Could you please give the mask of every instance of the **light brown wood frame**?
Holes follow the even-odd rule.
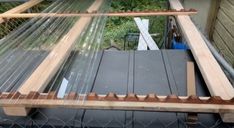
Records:
[[[81,34],[82,32],[88,25],[92,20],[92,17],[81,17],[74,25],[70,30],[57,44],[49,54],[37,68],[31,75],[21,86],[18,90],[21,94],[27,94],[31,91],[41,92],[45,89],[47,85],[56,73],[65,60],[68,58],[77,39]],[[20,107],[16,106],[18,107],[4,107],[3,109],[5,113],[5,114],[15,116],[26,116],[30,110],[24,107]],[[96,0],[88,9],[87,11],[90,12],[97,11],[101,6],[103,4],[104,0]]]
[[[199,30],[197,28],[194,24],[189,16],[176,16],[176,18],[179,24],[185,38],[190,48],[198,66],[200,70],[208,88],[212,96],[219,96],[224,99],[230,99],[234,97],[234,89],[230,82],[222,70],[220,66],[210,51],[205,42],[200,34]],[[224,122],[234,122],[234,113],[220,113]],[[183,9],[183,7],[179,0],[169,0],[171,8],[174,9],[179,10]]]
[[[149,11],[129,12],[118,12],[100,13],[60,13],[62,14],[58,13],[22,13],[16,14],[18,13],[6,14],[0,14],[0,18],[25,18],[42,17],[95,17],[102,16],[119,17],[124,17],[129,16],[133,17],[142,16],[163,16],[180,15],[193,15],[198,13],[195,11],[172,11],[168,10],[168,12],[164,11]]]

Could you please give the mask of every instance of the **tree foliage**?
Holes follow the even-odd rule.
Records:
[[[105,43],[104,47],[109,45],[110,40],[114,40],[117,44],[121,45],[120,48],[122,48],[123,40],[124,36],[129,32],[134,33],[139,33],[139,31],[133,19],[133,17],[110,17],[108,19],[105,31]],[[113,11],[135,11],[154,10],[165,9],[166,7],[166,1],[164,0],[113,0],[111,4],[110,10]],[[149,32],[152,33],[160,33],[162,36],[164,32],[165,20],[166,18],[163,16],[153,16],[149,17],[140,17],[142,18],[146,18],[150,20],[150,28]]]

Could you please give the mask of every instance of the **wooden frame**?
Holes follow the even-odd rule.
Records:
[[[17,102],[17,106],[30,108],[60,108],[58,107],[66,108],[87,109],[98,109],[119,110],[130,110],[149,111],[153,111],[174,112],[186,112],[205,113],[234,113],[234,105],[209,104],[197,104],[177,103],[163,103],[143,102],[129,102],[109,101],[87,101],[81,102],[83,101],[69,100],[50,99],[46,99],[42,100],[38,99],[15,100],[9,100],[0,100],[0,106],[5,107],[14,107]]]
[[[209,90],[212,96],[219,96],[224,99],[230,99],[234,97],[234,89],[233,87],[225,75],[218,63],[213,56],[202,37],[199,31],[196,27],[192,21],[189,16],[176,16],[176,18],[180,26],[188,44],[196,61],[204,79]],[[179,1],[180,0],[169,0],[172,9],[180,10],[184,8],[183,7]],[[228,122],[234,122],[234,114],[230,115],[231,114],[222,114],[222,117],[223,121]]]
[[[214,33],[216,18],[217,20],[217,16],[219,9],[221,1],[222,0],[212,0],[211,2],[211,6],[209,12],[209,16],[207,21],[206,30],[208,34],[209,38],[209,39],[213,40],[213,38],[212,38]]]
[[[196,96],[197,92],[196,94],[196,87],[195,74],[194,63],[192,62],[187,62],[187,95],[190,96],[188,95],[192,95]],[[192,125],[197,123],[198,119],[198,117],[197,113],[188,113],[187,120],[188,123]]]
[[[27,94],[31,91],[33,91],[42,92],[46,87],[46,86],[50,81],[56,73],[57,71],[63,63],[69,56],[75,43],[75,42],[82,32],[88,25],[91,21],[93,17],[83,17],[78,20],[70,30],[57,44],[50,53],[37,68],[32,74],[22,85],[18,90],[19,92],[23,94]],[[26,116],[29,111],[27,108],[13,107],[3,107],[4,111],[7,115],[22,116]],[[104,0],[96,0],[89,8],[87,11],[90,12],[97,11],[102,4]]]
[[[5,12],[6,13],[0,14],[1,15],[10,15],[15,13],[19,13],[23,12],[32,7],[38,4],[44,0],[31,0],[27,2],[25,2],[25,3],[18,6],[10,10]],[[0,24],[4,22],[4,21],[3,17],[0,17]]]
[[[187,95],[196,95],[196,86],[195,83],[196,85],[195,78],[194,63],[192,62],[187,62]]]
[[[83,102],[72,99],[61,99],[53,98],[49,99],[47,98],[43,99],[37,98],[33,99],[24,99],[14,96],[21,96],[19,95],[14,95],[9,98],[0,98],[0,106],[4,107],[5,113],[9,115],[26,116],[30,108],[51,107],[63,107],[85,109],[100,109],[123,110],[132,110],[155,111],[180,112],[216,113],[220,113],[224,122],[234,122],[234,106],[233,101],[234,93],[234,89],[217,62],[210,52],[198,30],[188,15],[187,13],[182,15],[176,15],[177,20],[190,47],[193,55],[197,63],[209,90],[212,96],[220,96],[222,99],[215,97],[209,98],[211,97],[178,97],[174,98],[163,96],[158,98],[164,98],[166,99],[152,102],[153,101],[138,100],[133,94],[129,97],[123,96],[118,96],[122,101],[117,98],[114,94],[113,97],[106,97],[112,100],[104,100],[106,96],[98,97],[94,95],[94,100],[84,100]],[[42,92],[48,83],[55,74],[64,61],[68,58],[75,41],[91,21],[93,16],[101,16],[104,14],[26,14],[14,14],[10,13],[8,14],[1,14],[0,17],[14,17],[29,16],[33,17],[38,16],[86,16],[79,19],[71,29],[54,48],[51,52],[33,73],[25,83],[18,90],[21,94],[26,95],[30,94],[31,91]],[[193,74],[195,70],[191,70],[191,64],[188,68],[189,72],[188,77],[192,77],[192,83],[188,82],[188,94],[195,95],[195,87]],[[104,0],[96,0],[88,10],[89,13],[94,12],[101,6]],[[177,10],[183,10],[183,7],[178,0],[169,0],[171,7]],[[147,96],[138,96],[139,99],[143,99]],[[162,15],[172,15],[172,14],[164,12]],[[122,99],[128,98],[130,99],[126,101]],[[156,96],[152,99],[157,100]],[[42,0],[33,0],[37,2]],[[129,16],[129,12],[125,14]],[[200,101],[200,99],[205,101],[206,102]],[[120,15],[118,13],[114,16]]]
[[[76,16],[85,17],[94,17],[103,16],[120,17],[124,17],[129,16],[133,17],[140,16],[162,16],[169,15],[167,16],[174,15],[192,15],[198,13],[195,11],[171,11],[169,10],[168,12],[164,11],[151,11],[147,12],[143,11],[139,12],[118,12],[100,13],[65,13],[60,13],[62,14],[56,13],[18,13],[20,14],[14,13],[10,13],[12,14],[6,13],[0,14],[0,18],[25,18],[42,17],[78,17]]]
[[[185,112],[208,113],[234,113],[234,99],[230,100],[224,100],[218,97],[207,97],[185,96],[173,96],[175,95],[167,96],[156,96],[156,94],[141,95],[131,94],[123,95],[119,95],[112,93],[108,93],[107,95],[95,94],[97,93],[83,94],[69,93],[65,98],[61,99],[57,98],[57,94],[54,92],[47,93],[43,93],[31,92],[27,95],[18,93],[2,93],[0,97],[0,106],[5,107],[13,107],[16,105],[22,108],[24,107],[31,108],[56,108],[60,107],[82,109],[98,109],[121,110],[129,110],[152,111],[175,112]]]

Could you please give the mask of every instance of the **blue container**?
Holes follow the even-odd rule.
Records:
[[[172,49],[176,49],[187,50],[188,48],[186,44],[182,42],[178,42],[174,40],[176,39],[174,39],[173,38]]]

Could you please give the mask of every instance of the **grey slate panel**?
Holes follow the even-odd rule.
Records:
[[[111,52],[109,51],[105,51],[102,59],[94,86],[92,91],[101,94],[107,94],[108,92],[112,92],[120,94],[126,94],[127,89],[128,77],[128,68],[129,64],[128,63],[129,57],[129,53],[127,52],[123,52],[115,51]],[[83,121],[87,127],[101,126],[112,127],[122,127],[122,124],[126,123],[125,122],[125,112],[123,111],[113,111],[93,110],[87,110],[85,113]]]
[[[196,85],[196,91],[198,96],[209,96],[209,94],[206,86],[205,85],[204,80],[200,77],[201,75],[194,59],[193,59],[191,54],[190,51],[176,50],[162,50],[163,56],[164,56],[164,60],[167,60],[167,62],[165,62],[165,65],[171,68],[167,68],[167,73],[172,75],[172,80],[174,80],[170,82],[170,85],[172,86],[176,86],[176,91],[175,89],[173,93],[174,93],[181,96],[186,96],[187,94],[187,87],[186,83],[187,79],[186,77],[187,71],[187,62],[189,61],[193,61],[195,65],[195,69]]]
[[[161,52],[162,51],[136,51],[135,54],[135,69],[134,88],[134,92],[138,94],[155,93],[157,93],[157,95],[167,95],[171,94],[170,91],[168,82],[166,74],[162,57]]]
[[[129,60],[128,52],[112,51],[113,52],[107,51],[105,51],[101,62],[96,80],[94,84],[94,87],[92,91],[102,94],[106,94],[111,91],[112,92],[122,94],[126,94],[127,89],[128,75],[128,58]]]
[[[179,95],[184,96],[182,95],[187,95],[186,86],[186,63],[189,59],[189,58],[186,53],[186,51],[179,50],[181,51],[173,50],[161,50],[162,54],[166,71],[166,75],[167,74],[170,87],[171,91],[172,94]],[[186,120],[186,115],[182,113],[176,113],[178,125],[178,127],[182,127],[184,125],[180,123],[179,124],[178,120]],[[184,93],[181,93],[180,87],[184,87],[183,88]],[[171,51],[173,52],[170,52]]]
[[[89,86],[88,90],[103,94],[110,92],[114,92],[120,94],[125,94],[131,92],[139,94],[143,94],[155,92],[159,95],[167,95],[172,93],[182,95],[186,95],[186,60],[193,60],[190,52],[173,50],[161,51],[132,51],[128,52],[112,51],[105,51],[102,57],[102,53],[96,63],[96,73],[94,70],[94,86]],[[121,111],[87,110],[88,111],[81,110],[60,108],[54,109],[50,109],[39,109],[27,117],[24,118],[20,117],[8,117],[0,110],[1,115],[0,118],[0,126],[4,124],[8,124],[8,126],[21,127],[31,126],[38,127],[61,127],[65,126],[84,127],[84,126],[91,127],[126,127],[143,128],[141,127],[150,128],[160,127],[167,128],[186,128],[185,124],[186,114],[176,113],[152,112],[143,112]],[[215,114],[199,114],[199,121],[198,128],[214,127],[227,128],[233,127],[233,125],[225,124],[221,122],[219,115]],[[204,82],[201,78],[200,72],[196,72],[196,76],[197,94],[201,96],[208,96],[209,94],[207,89],[204,84]],[[79,56],[76,56],[70,67],[68,72],[64,75],[67,79],[71,74],[72,70],[76,70]],[[79,92],[80,87],[72,89]],[[99,63],[100,59],[102,63]]]
[[[135,54],[135,71],[134,88],[134,92],[137,94],[142,94],[155,93],[158,95],[167,95],[171,94],[171,93],[169,85],[167,78],[162,56],[160,51],[136,51]],[[134,128],[143,128],[141,127],[153,128],[156,126],[159,128],[169,127],[173,128],[177,127],[177,118],[175,113],[152,112],[151,112],[134,112]]]
[[[0,59],[0,83],[1,87],[0,90],[3,91],[14,91],[27,79],[29,74],[31,74],[34,70],[35,68],[40,62],[47,54],[47,52],[43,51],[31,50],[33,51],[27,51],[20,49],[15,49],[4,54]]]
[[[167,68],[168,75],[169,74],[171,74],[173,78],[172,79],[174,80],[172,84],[170,84],[171,88],[175,88],[178,89],[171,92],[174,94],[176,94],[182,96],[186,96],[187,94],[187,86],[186,82],[187,80],[186,76],[187,72],[187,61],[193,61],[195,65],[196,89],[197,90],[196,92],[198,96],[209,96],[208,90],[206,86],[205,85],[204,80],[200,78],[201,74],[190,52],[191,51],[175,50],[162,50],[163,56],[164,56],[164,60],[168,60],[169,61],[165,63],[165,65],[171,68]],[[213,122],[217,121],[217,115],[213,114],[198,114],[198,116],[199,122],[210,126],[214,123]],[[178,113],[177,114],[178,119],[182,120],[186,120],[188,114]],[[181,123],[179,123],[179,127],[185,127],[185,125]],[[198,123],[197,127],[203,127],[201,126],[203,125]],[[176,86],[174,87],[171,86]]]

